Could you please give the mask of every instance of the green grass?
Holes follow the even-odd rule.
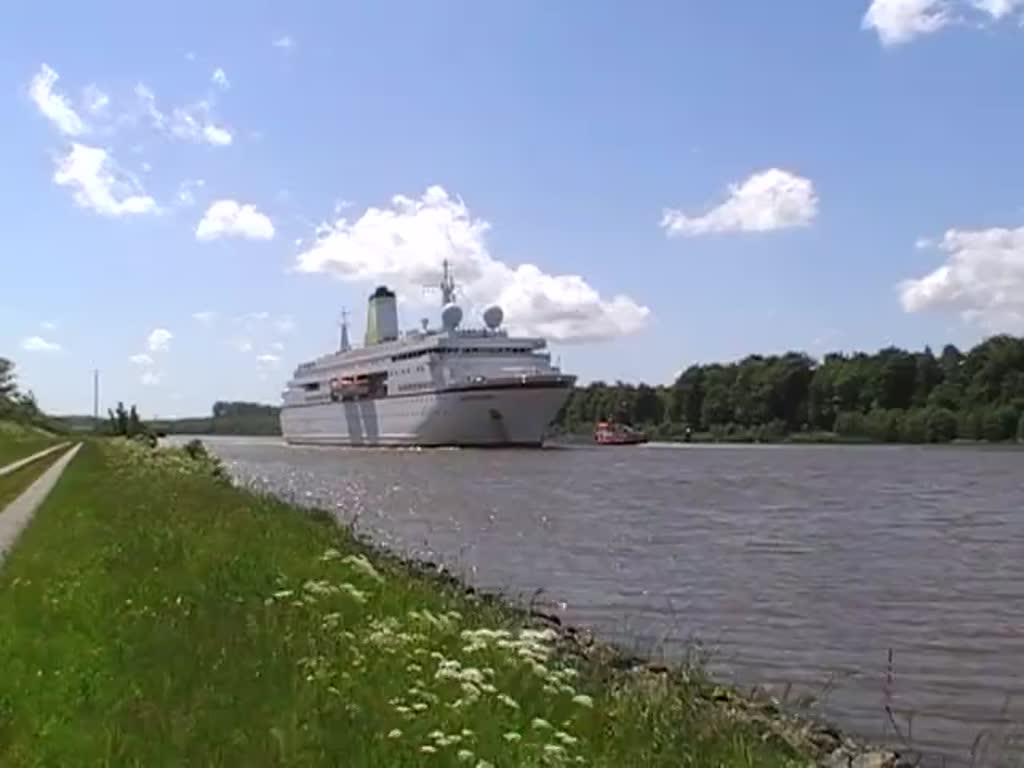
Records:
[[[0,512],[16,498],[51,465],[63,454],[62,450],[57,450],[6,475],[0,477]]]
[[[691,673],[618,672],[607,656],[566,655],[550,631],[526,628],[523,615],[503,604],[474,597],[393,558],[370,552],[330,521],[213,480],[208,464],[187,459],[182,452],[96,442],[85,445],[0,570],[0,766],[20,766],[549,766],[805,766],[809,759],[735,715],[733,706]]]
[[[5,421],[0,421],[0,467],[39,451],[59,441],[58,437],[37,428],[24,426]]]

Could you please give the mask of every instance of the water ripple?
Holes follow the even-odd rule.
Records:
[[[824,712],[865,736],[893,742],[894,734],[882,707],[889,703],[917,746],[954,765],[966,763],[977,738],[977,765],[1001,765],[1024,757],[1024,453],[1009,450],[885,447],[687,447],[677,450],[588,448],[544,451],[393,451],[289,448],[273,440],[211,440],[237,479],[305,505],[325,508],[397,551],[440,559],[481,586],[528,597],[537,590],[571,621],[585,624],[638,651],[671,657],[690,651],[696,638],[710,650],[712,671],[739,683],[785,686],[820,697]]]

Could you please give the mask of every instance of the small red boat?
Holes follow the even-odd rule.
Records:
[[[597,423],[594,430],[594,441],[600,445],[633,445],[647,442],[647,438],[643,432],[627,425],[609,421],[602,421]]]

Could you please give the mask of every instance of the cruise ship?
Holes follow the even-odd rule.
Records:
[[[484,311],[482,328],[462,328],[463,312],[455,300],[456,287],[446,260],[440,285],[442,301],[441,328],[430,328],[426,319],[420,329],[400,333],[395,292],[382,285],[369,297],[364,345],[355,349],[349,342],[347,323],[343,318],[338,351],[299,365],[287,385],[280,417],[283,438],[290,444],[364,446],[541,446],[548,427],[571,393],[576,377],[565,374],[553,363],[544,338],[510,336],[502,326],[505,317],[501,308],[493,305]]]

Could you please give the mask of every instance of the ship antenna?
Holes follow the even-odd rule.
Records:
[[[351,348],[348,333],[348,314],[347,309],[343,308],[341,312],[340,329],[340,335],[339,352],[348,352]]]
[[[443,273],[440,287],[442,294],[442,299],[443,305],[454,303],[455,299],[456,286],[450,270],[450,264],[447,258],[443,260]]]

